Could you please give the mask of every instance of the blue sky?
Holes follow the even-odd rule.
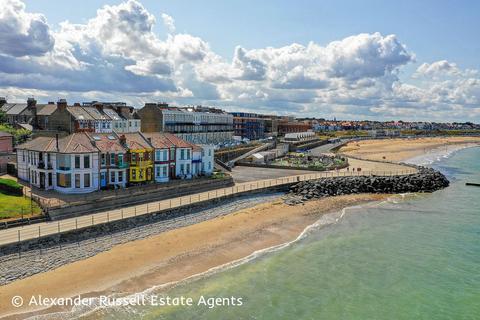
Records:
[[[324,116],[335,114],[341,117],[382,119],[397,118],[418,120],[432,117],[442,120],[480,120],[479,51],[480,1],[468,1],[205,1],[166,0],[162,1],[103,1],[83,0],[81,7],[68,1],[46,0],[0,0],[7,6],[13,3],[25,3],[23,10],[16,8],[18,15],[36,13],[43,15],[46,30],[42,34],[44,42],[0,52],[0,64],[9,65],[0,70],[0,87],[12,97],[21,99],[25,95],[47,96],[52,94],[78,100],[90,98],[106,99],[119,98],[138,105],[147,100],[162,99],[180,104],[201,103],[262,112],[295,113]],[[28,50],[32,50],[32,68],[38,68],[35,74],[48,73],[49,84],[41,85],[19,80],[19,75],[27,72],[20,67],[11,67],[29,56]],[[99,76],[87,67],[95,64],[103,73],[96,87],[91,82]],[[166,14],[174,20],[174,31],[168,28],[161,14]],[[80,70],[84,73],[69,79],[68,70]],[[55,60],[54,71],[47,68],[49,58]],[[67,20],[69,28],[60,29],[60,23]],[[98,23],[101,19],[110,21],[110,25]],[[116,76],[122,85],[112,85]],[[66,62],[57,66],[60,56]],[[107,4],[109,9],[97,14]],[[132,38],[120,34],[127,31]],[[13,24],[4,17],[4,24]]]

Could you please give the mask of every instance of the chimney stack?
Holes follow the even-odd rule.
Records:
[[[7,101],[5,97],[0,97],[0,107],[4,105],[3,104],[7,103]]]
[[[126,147],[126,139],[125,135],[121,134],[123,135],[119,136],[119,140],[122,146]]]
[[[67,106],[67,102],[66,99],[60,99],[57,101],[57,105],[58,109],[63,110],[65,110]]]
[[[27,106],[30,108],[35,107],[37,102],[33,97],[31,97],[27,99]]]

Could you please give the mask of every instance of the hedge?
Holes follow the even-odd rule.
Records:
[[[0,190],[5,192],[8,193],[16,195],[23,195],[23,186],[15,181],[13,180],[0,178]]]

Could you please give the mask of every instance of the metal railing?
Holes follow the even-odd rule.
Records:
[[[247,182],[237,184],[231,187],[227,187],[200,193],[126,207],[73,218],[69,218],[58,221],[53,221],[2,230],[0,230],[0,246],[33,239],[65,232],[77,230],[93,226],[148,214],[160,212],[194,204],[222,198],[237,194],[300,182],[303,181],[334,177],[361,176],[391,176],[408,175],[417,173],[416,168],[405,168],[405,170],[391,171],[365,171],[361,172],[343,171],[317,172],[307,174],[290,176],[285,177]]]

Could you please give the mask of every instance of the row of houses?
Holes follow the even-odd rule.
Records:
[[[19,126],[31,130],[73,133],[76,132],[86,132],[107,133],[111,132],[124,133],[139,132],[141,129],[141,121],[133,107],[121,102],[86,102],[82,104],[77,103],[69,106],[65,99],[61,99],[56,102],[49,102],[46,104],[37,104],[35,99],[29,98],[26,103],[8,103],[4,98],[0,98],[0,111],[4,112],[6,116],[6,120],[10,125]]]
[[[213,147],[208,145],[195,145],[168,133],[126,133],[122,134],[112,133],[78,132],[62,138],[57,137],[38,137],[17,147],[17,160],[18,178],[38,188],[45,190],[53,190],[63,193],[89,193],[100,189],[115,188],[124,188],[128,186],[153,182],[161,183],[176,179],[188,179],[212,173],[214,164],[213,160],[214,154]]]

